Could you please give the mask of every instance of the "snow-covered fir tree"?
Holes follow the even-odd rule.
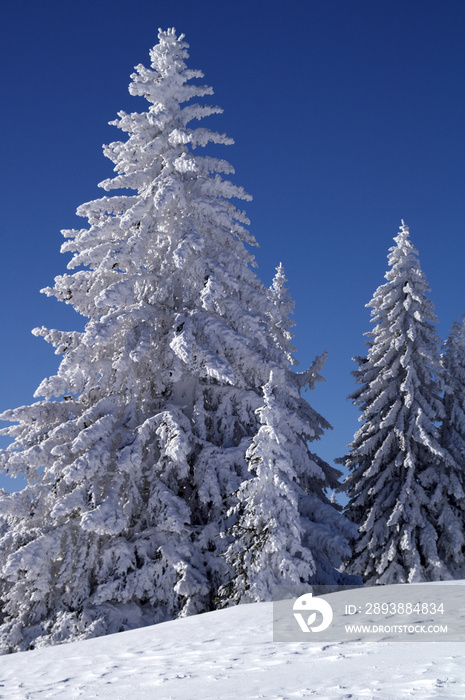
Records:
[[[237,501],[228,514],[235,519],[230,532],[232,540],[225,555],[234,575],[228,583],[220,588],[219,599],[222,604],[270,600],[275,586],[282,585],[295,586],[303,582],[318,584],[358,583],[359,579],[338,572],[343,560],[350,556],[349,546],[341,547],[341,531],[348,540],[356,534],[356,528],[338,514],[339,507],[328,499],[324,489],[338,487],[340,474],[308,450],[307,441],[315,439],[314,429],[318,425],[318,437],[330,425],[303,403],[298,391],[289,391],[290,385],[284,370],[274,370],[263,390],[264,404],[256,411],[260,420],[260,427],[246,453],[251,478],[242,483],[236,495]],[[322,358],[317,358],[312,368],[314,381],[321,379],[319,372]],[[311,381],[309,373],[306,380]]]
[[[354,555],[346,570],[364,577],[366,582],[384,584],[449,579],[461,559],[462,521],[455,506],[456,499],[462,497],[460,471],[453,457],[440,444],[439,424],[444,418],[442,395],[444,384],[435,325],[436,321],[433,304],[427,295],[429,288],[406,225],[403,223],[388,257],[390,269],[386,274],[387,283],[377,289],[370,304],[374,329],[368,334],[368,356],[356,358],[359,368],[353,373],[359,387],[350,397],[362,412],[363,425],[355,435],[349,454],[340,461],[351,470],[345,484],[350,498],[346,513],[351,520],[359,525],[360,538],[354,545]]]
[[[238,516],[231,530],[233,539],[226,553],[226,557],[234,573],[232,580],[220,590],[220,597],[229,602],[247,602],[271,599],[273,587],[284,581],[295,586],[303,580],[310,580],[316,570],[310,550],[303,545],[303,532],[300,521],[298,498],[297,467],[292,458],[301,458],[299,447],[305,449],[302,439],[307,428],[293,412],[284,410],[278,395],[279,389],[285,382],[284,373],[274,371],[264,389],[264,405],[257,410],[260,420],[260,427],[245,455],[254,478],[244,481],[237,493],[238,501],[230,513]],[[322,478],[316,469],[316,476]]]
[[[236,495],[237,501],[227,514],[233,517],[233,525],[229,531],[232,540],[224,556],[230,565],[233,576],[218,592],[219,605],[272,599],[274,587],[283,584],[290,586],[305,582],[316,584],[358,583],[360,579],[339,572],[343,560],[351,555],[347,541],[345,548],[341,548],[341,531],[348,540],[356,534],[356,527],[339,517],[339,506],[328,499],[326,489],[340,487],[338,478],[342,475],[308,450],[308,443],[320,437],[331,425],[301,398],[302,387],[312,389],[323,379],[320,373],[326,359],[326,352],[316,358],[309,369],[300,373],[290,373],[291,366],[298,364],[293,355],[292,332],[294,303],[286,285],[287,279],[280,262],[268,294],[272,304],[269,329],[277,352],[284,356],[283,368],[271,371],[269,382],[263,387],[264,404],[255,412],[259,417],[259,429],[246,453],[250,478],[242,483]]]
[[[445,374],[444,409],[444,418],[441,428],[441,445],[450,455],[457,466],[452,475],[455,481],[454,487],[450,497],[449,506],[455,512],[459,512],[463,523],[462,528],[456,532],[456,549],[462,547],[462,556],[457,556],[456,567],[456,575],[461,577],[463,573],[463,566],[465,562],[464,550],[465,540],[465,471],[465,314],[460,322],[454,322],[449,335],[445,343],[441,360]],[[447,512],[446,517],[451,517]]]
[[[272,599],[274,587],[283,584],[294,586],[302,582],[334,584],[359,582],[356,577],[339,573],[342,561],[351,555],[349,546],[341,547],[340,532],[349,540],[356,532],[356,527],[339,517],[339,506],[328,499],[326,490],[338,488],[340,474],[308,449],[308,443],[320,437],[325,429],[332,427],[300,397],[302,388],[312,389],[323,379],[320,373],[326,359],[326,353],[316,358],[309,369],[301,373],[290,373],[290,367],[295,364],[292,328],[295,324],[292,318],[294,303],[287,288],[284,268],[280,263],[268,294],[272,304],[270,319],[270,333],[277,354],[281,353],[282,368],[271,371],[269,382],[263,387],[264,404],[255,412],[259,417],[259,429],[246,453],[250,478],[244,481],[236,494],[237,501],[227,514],[233,517],[233,525],[229,531],[232,540],[224,556],[230,565],[233,576],[219,591],[218,600],[221,605]]]
[[[442,444],[447,448],[454,458],[462,467],[465,474],[465,314],[461,321],[453,323],[448,337],[445,343],[441,361],[444,368],[446,385],[444,397],[445,415],[442,427]]]
[[[34,332],[52,344],[62,359],[56,375],[44,380],[36,391],[37,403],[5,412],[0,418],[13,423],[2,432],[15,440],[0,456],[0,465],[7,475],[24,475],[28,485],[21,492],[0,495],[0,511],[9,523],[0,540],[0,648],[4,652],[104,634],[211,609],[219,589],[232,575],[225,553],[232,540],[225,532],[234,524],[230,511],[250,477],[245,456],[262,423],[263,388],[271,376],[283,377],[279,402],[297,413],[295,423],[302,462],[296,466],[302,490],[311,494],[301,514],[310,530],[306,536],[318,577],[337,577],[333,562],[347,554],[347,522],[327,501],[324,490],[332,487],[338,473],[309,453],[304,440],[319,437],[325,423],[299,394],[306,385],[311,387],[321,359],[305,373],[291,373],[285,328],[277,336],[276,304],[253,270],[254,259],[245,244],[255,245],[245,214],[229,200],[249,200],[247,193],[224,177],[234,171],[226,161],[198,153],[197,148],[209,144],[228,145],[232,139],[190,123],[222,110],[195,102],[213,91],[195,81],[204,75],[186,67],[187,44],[172,30],[159,33],[159,42],[151,52],[151,68],[138,65],[129,88],[131,94],[147,98],[147,112],[120,115],[113,124],[129,135],[126,141],[109,144],[103,151],[115,165],[116,176],[101,183],[104,190],[117,192],[81,206],[77,213],[88,219],[89,228],[64,231],[63,252],[74,254],[68,266],[73,272],[59,276],[45,293],[69,304],[87,320],[83,333],[38,328]],[[306,576],[311,555],[288,538],[290,562]],[[288,524],[298,540],[303,526]],[[305,563],[293,562],[304,552]]]

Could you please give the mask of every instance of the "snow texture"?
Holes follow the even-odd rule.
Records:
[[[409,643],[395,642],[273,643],[272,638],[272,603],[257,603],[208,613],[106,637],[15,654],[0,658],[0,698],[7,700],[38,700],[45,697],[67,700],[96,698],[100,700],[146,699],[169,700],[259,700],[296,700],[302,698],[316,698],[320,700],[462,700],[465,694],[464,642],[425,642]],[[465,629],[464,595],[447,596],[449,610],[460,618]],[[364,605],[363,591],[358,604]],[[425,622],[419,615],[418,623]]]

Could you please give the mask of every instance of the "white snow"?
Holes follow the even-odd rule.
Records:
[[[465,698],[465,642],[396,642],[274,643],[272,635],[272,603],[259,603],[235,607],[104,637],[0,657],[0,698],[7,700],[35,700],[41,698],[135,700],[150,698],[158,700],[253,700],[257,698],[272,700],[291,700],[302,698],[370,700],[433,699]],[[447,607],[455,610],[465,626],[465,610],[458,600],[463,598],[455,585],[446,592]]]

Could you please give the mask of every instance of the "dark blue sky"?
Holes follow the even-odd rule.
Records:
[[[2,321],[0,410],[33,402],[33,392],[43,378],[57,371],[58,359],[49,345],[29,333],[34,326],[80,329],[83,321],[68,307],[38,293],[64,271],[69,257],[60,254],[60,229],[86,225],[74,215],[77,205],[103,195],[96,183],[112,175],[112,164],[102,156],[102,144],[121,138],[120,132],[107,124],[119,110],[136,111],[146,107],[127,93],[128,79],[136,63],[149,63],[148,51],[157,41],[157,28],[177,27],[191,45],[189,67],[201,68],[225,114],[203,122],[234,137],[236,145],[217,151],[236,167],[236,180],[255,197],[247,209],[260,248],[256,252],[261,279],[269,285],[278,262],[283,262],[296,305],[295,343],[302,369],[325,348],[329,351],[324,383],[306,397],[335,427],[315,450],[329,460],[343,454],[357,427],[358,412],[345,398],[354,388],[351,357],[363,353],[363,334],[370,329],[369,312],[364,306],[384,279],[388,252],[402,217],[408,225],[430,284],[443,338],[465,307],[465,96],[465,3],[461,0],[247,0],[135,0],[26,0],[4,3],[0,12],[2,76],[1,223],[2,271],[0,286]],[[11,488],[0,476],[0,486]]]

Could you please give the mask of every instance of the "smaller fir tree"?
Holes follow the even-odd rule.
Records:
[[[263,387],[264,404],[256,410],[260,426],[246,453],[250,478],[243,481],[236,494],[237,502],[227,513],[233,523],[228,532],[229,546],[224,556],[234,575],[219,591],[218,599],[222,605],[271,599],[273,587],[278,585],[360,583],[360,578],[338,572],[343,562],[351,555],[348,540],[356,534],[356,527],[341,515],[339,506],[326,496],[326,490],[337,489],[341,473],[309,450],[308,443],[320,438],[324,431],[332,426],[301,397],[302,389],[313,389],[323,378],[320,373],[327,357],[326,352],[316,358],[306,371],[298,373],[290,370],[295,364],[292,327],[294,323],[290,316],[293,312],[294,303],[287,289],[284,268],[280,263],[269,292],[272,308],[270,312],[270,339],[282,368],[271,371],[268,383]]]
[[[454,460],[455,466],[451,474],[451,487],[448,501],[445,505],[445,511],[442,517],[445,523],[452,521],[452,533],[456,555],[456,576],[461,577],[463,573],[464,556],[465,502],[465,366],[465,313],[460,322],[454,322],[447,340],[444,345],[444,349],[441,359],[445,374],[445,384],[444,401],[445,413],[441,431],[441,443],[443,448]],[[457,513],[464,524],[458,529],[454,527]]]
[[[353,558],[346,570],[364,577],[366,582],[384,584],[450,579],[461,556],[461,520],[450,501],[461,478],[456,462],[445,448],[441,446],[438,425],[444,418],[444,408],[441,396],[444,386],[435,327],[436,319],[432,302],[427,298],[428,284],[419,262],[417,253],[410,240],[408,227],[403,223],[388,257],[390,269],[386,274],[387,283],[377,289],[371,302],[374,329],[368,335],[368,356],[356,358],[359,368],[353,373],[359,387],[350,397],[362,412],[363,425],[355,435],[349,454],[340,460],[350,471],[346,483],[349,499],[346,515],[359,526],[360,538],[355,545]]]
[[[465,313],[460,322],[454,322],[449,335],[444,345],[444,349],[441,359],[445,372],[446,387],[444,397],[445,415],[442,427],[442,443],[450,452],[458,464],[462,465],[462,468],[465,472]]]
[[[315,572],[315,566],[312,554],[302,543],[304,533],[299,512],[299,488],[293,462],[294,457],[299,458],[295,437],[305,432],[306,428],[292,412],[284,410],[281,396],[285,379],[283,372],[274,371],[263,389],[264,405],[257,410],[261,425],[246,454],[252,478],[243,482],[237,493],[238,503],[229,513],[238,517],[230,532],[233,538],[225,556],[236,573],[235,578],[220,591],[220,597],[234,603],[271,600],[273,587],[280,584],[295,585],[310,579]]]

